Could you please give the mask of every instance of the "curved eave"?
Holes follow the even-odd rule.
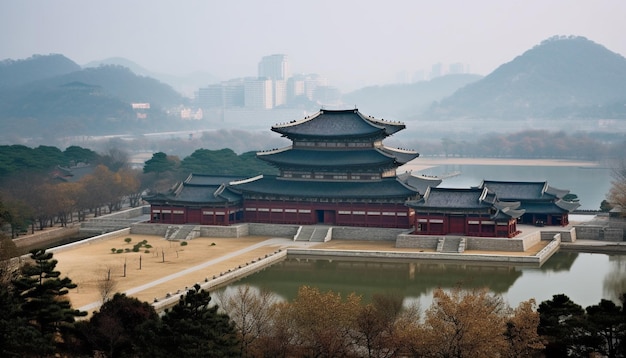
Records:
[[[401,165],[405,164],[419,157],[419,155],[416,151],[403,149],[393,148],[384,146],[378,149],[388,155],[393,156],[398,164]]]
[[[313,198],[347,198],[362,199],[389,198],[405,200],[417,194],[415,190],[404,185],[394,178],[384,179],[379,181],[369,182],[354,182],[340,181],[336,182],[324,181],[309,181],[281,180],[275,177],[268,176],[256,181],[245,183],[232,188],[244,194],[256,194]]]
[[[317,150],[295,149],[289,149],[287,150],[278,150],[270,152],[266,152],[256,153],[258,158],[279,167],[299,167],[303,166],[316,168],[323,167],[335,167],[339,168],[354,167],[358,168],[369,167],[395,167],[404,164],[397,161],[397,158],[388,152],[376,149],[356,150]]]
[[[293,121],[272,126],[271,130],[289,138],[305,138],[324,137],[328,138],[339,137],[385,137],[397,132],[405,128],[404,123],[379,120],[369,116],[365,116],[356,109],[349,110],[321,110],[315,114],[298,121]]]
[[[555,203],[558,207],[568,212],[572,212],[582,205],[578,202],[571,202],[563,200],[559,200],[555,202]]]

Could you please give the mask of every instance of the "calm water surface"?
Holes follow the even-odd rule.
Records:
[[[547,261],[541,268],[504,265],[468,264],[452,262],[409,260],[401,262],[381,261],[357,261],[321,259],[290,258],[230,285],[227,291],[241,284],[272,291],[284,299],[290,300],[294,298],[300,285],[317,287],[324,292],[330,290],[340,293],[344,296],[353,292],[363,296],[366,301],[375,293],[393,292],[402,295],[406,303],[418,301],[424,310],[431,304],[433,290],[439,287],[446,289],[460,285],[467,288],[488,287],[492,291],[502,295],[511,306],[517,306],[519,302],[534,298],[539,302],[550,299],[555,294],[564,293],[577,303],[584,307],[598,303],[603,298],[616,300],[620,292],[626,292],[626,255],[613,255],[559,252]]]
[[[322,259],[290,258],[229,286],[227,290],[242,284],[268,289],[288,300],[294,298],[300,285],[311,285],[323,291],[332,290],[346,295],[353,292],[362,295],[366,301],[375,293],[394,292],[402,295],[406,302],[419,301],[422,308],[426,308],[431,304],[433,290],[437,288],[450,288],[460,285],[464,287],[488,287],[494,292],[500,294],[513,306],[534,297],[538,303],[552,298],[553,294],[564,293],[577,303],[584,307],[598,303],[603,298],[616,300],[621,292],[626,292],[626,255],[613,255],[559,252],[549,259],[541,268],[500,265],[483,265],[435,261],[348,261]],[[579,197],[582,210],[597,210],[610,187],[610,169],[605,168],[568,166],[466,165],[439,165],[419,172],[428,175],[441,175],[455,171],[462,174],[444,180],[440,187],[467,187],[479,185],[483,179],[495,180],[544,181],[557,188],[569,190]]]

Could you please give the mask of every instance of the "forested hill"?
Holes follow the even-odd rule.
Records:
[[[159,130],[167,121],[166,109],[184,103],[183,97],[169,86],[151,78],[136,75],[127,68],[120,66],[103,66],[95,68],[82,69],[72,61],[60,55],[36,56],[21,61],[5,60],[0,65],[0,112],[0,131],[5,135],[26,137],[53,136],[60,137],[82,135],[98,135],[114,133],[128,133],[146,129],[149,120],[149,130]],[[141,121],[133,109],[131,103],[150,103],[150,109],[144,110],[145,120]]]
[[[13,87],[29,83],[62,75],[81,70],[80,66],[71,60],[60,54],[55,54],[51,55],[35,55],[27,59],[17,60],[7,59],[0,62],[0,89]]]
[[[532,48],[510,62],[502,65],[483,79],[462,88],[424,114],[423,118],[485,118],[510,120],[532,118],[597,118],[626,119],[626,58],[606,48],[583,37],[553,37]]]

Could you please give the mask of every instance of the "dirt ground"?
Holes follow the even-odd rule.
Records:
[[[69,297],[74,307],[79,308],[102,300],[102,287],[110,273],[110,278],[115,284],[115,292],[125,292],[150,283],[146,288],[131,295],[143,301],[152,302],[155,298],[163,298],[166,293],[180,290],[226,271],[276,251],[282,246],[275,244],[261,247],[230,257],[233,253],[268,239],[264,237],[226,238],[199,238],[188,241],[187,246],[181,246],[179,242],[172,242],[156,236],[138,235],[130,234],[55,253],[54,258],[58,260],[57,269],[62,275],[70,278],[78,287],[70,291]],[[139,252],[132,252],[134,244],[144,240],[151,248],[142,247]],[[196,269],[201,264],[220,258],[225,258],[214,264]],[[113,253],[112,248],[124,250],[128,248],[131,252]],[[128,236],[133,240],[129,244],[124,241]]]
[[[181,246],[181,242],[166,241],[163,237],[130,234],[96,242],[55,253],[54,258],[58,260],[57,268],[63,276],[69,277],[78,287],[70,291],[68,296],[75,308],[91,311],[101,302],[103,288],[108,277],[114,284],[114,292],[124,292],[143,301],[151,302],[156,298],[162,298],[168,293],[174,293],[227,271],[283,248],[296,246],[312,248],[369,251],[400,251],[409,252],[422,251],[427,252],[432,250],[395,248],[395,241],[375,241],[333,240],[326,243],[295,243],[291,240],[264,237],[222,238],[198,238],[188,241],[186,246]],[[546,243],[541,243],[525,252],[505,254],[509,255],[533,255],[544,247]],[[142,246],[139,252],[132,252],[133,246],[143,240],[152,247]],[[467,251],[468,254],[502,254],[502,252]],[[125,251],[121,253],[113,253],[112,249]],[[126,243],[124,239],[131,237],[131,243]]]

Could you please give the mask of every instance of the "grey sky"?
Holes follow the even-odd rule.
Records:
[[[211,73],[222,79],[256,75],[257,65],[262,56],[280,52],[289,55],[294,72],[320,73],[342,89],[393,82],[401,70],[411,74],[419,70],[429,72],[432,64],[440,62],[446,65],[459,62],[470,66],[471,72],[485,75],[551,36],[558,35],[580,35],[601,44],[613,51],[626,56],[626,0],[581,1],[553,0],[506,1],[502,0],[431,1],[361,0],[233,0],[209,1],[117,0],[95,1],[73,0],[0,0],[0,59],[23,59],[35,54],[61,53],[80,64],[112,57],[124,57],[152,71],[179,74],[200,70]]]

